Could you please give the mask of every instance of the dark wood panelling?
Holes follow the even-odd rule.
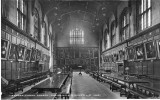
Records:
[[[154,74],[155,76],[159,76],[160,78],[160,60],[155,60],[154,63]]]
[[[6,61],[6,79],[9,80],[11,79],[11,62],[10,61]]]
[[[153,68],[153,62],[149,61],[148,62],[147,66],[148,64],[148,75],[153,75],[153,70],[154,66]]]
[[[143,75],[147,75],[148,65],[147,61],[144,61],[143,64]]]
[[[6,66],[5,61],[1,60],[1,76],[5,78],[6,77],[5,73],[6,75]]]
[[[22,30],[20,29],[15,25],[6,19],[2,18],[2,22],[1,25],[2,23],[1,36],[3,37],[0,37],[10,41],[10,43],[14,43],[18,45],[20,44],[25,45],[27,45],[30,49],[32,44],[32,46],[36,46],[35,44],[39,45],[39,46],[48,51],[49,49],[49,48],[45,46],[41,43],[37,41],[28,34]],[[19,77],[17,76],[24,77],[20,75],[22,75],[27,72],[36,71],[38,72],[38,68],[37,70],[33,61],[33,63],[29,62],[28,63],[24,62],[20,62],[15,60],[15,61],[12,62],[8,60],[0,60],[2,61],[1,66],[1,73],[2,71],[1,76],[2,76],[7,79],[9,80],[13,79],[17,79]],[[46,68],[49,67],[49,62],[47,62]]]
[[[18,79],[17,78],[17,65],[16,67],[17,63],[18,62],[13,62],[12,65],[12,80]]]
[[[128,73],[133,74],[138,74],[137,70],[136,72],[136,67],[134,62],[130,62],[128,63],[129,65],[130,71],[129,69],[130,72]]]
[[[6,36],[4,35],[6,35],[4,31],[1,30],[1,38],[5,39]]]
[[[142,62],[136,61],[138,62],[135,62],[136,67],[136,71],[138,72],[135,73],[139,73],[137,74],[142,75]]]

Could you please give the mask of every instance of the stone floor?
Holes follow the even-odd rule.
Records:
[[[126,97],[120,97],[120,96],[119,92],[113,92],[109,89],[109,85],[106,83],[102,83],[97,81],[87,74],[83,72],[82,71],[82,75],[83,76],[79,75],[79,72],[75,72],[73,73],[72,86],[72,93],[70,98],[73,99],[126,99]]]

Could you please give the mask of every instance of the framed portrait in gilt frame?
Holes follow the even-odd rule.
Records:
[[[23,45],[19,44],[17,47],[17,55],[18,61],[24,61],[25,52],[25,48],[27,48]]]
[[[28,62],[30,61],[31,53],[31,49],[28,49],[28,47],[25,51],[25,59],[24,60]]]
[[[158,54],[159,60],[160,58],[160,40],[157,40],[157,44]]]
[[[37,49],[36,50],[36,61],[40,61],[41,57],[41,51]]]
[[[142,44],[144,43],[140,44],[136,46],[135,45],[136,56],[136,60],[143,60],[144,58],[145,53],[144,55],[145,51],[144,53],[144,44]]]
[[[146,42],[145,45],[146,59],[148,60],[152,59],[156,59],[156,45],[154,41],[148,41],[150,42]]]
[[[13,43],[11,43],[10,46],[8,59],[11,60],[16,60],[17,58],[17,45]]]
[[[135,57],[135,48],[132,46],[129,47],[125,49],[127,49],[127,58],[129,61],[133,61]]]
[[[9,41],[4,39],[1,39],[1,59],[6,60],[7,60],[8,53],[9,45]]]
[[[32,49],[30,61],[33,62],[36,60],[36,49],[32,47]]]

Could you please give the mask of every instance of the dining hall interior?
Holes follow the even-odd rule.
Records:
[[[88,99],[160,99],[160,0],[1,0],[1,100],[10,99]]]

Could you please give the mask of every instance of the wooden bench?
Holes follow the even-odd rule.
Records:
[[[99,76],[100,81],[102,82],[109,83],[109,85],[112,81],[106,78]]]
[[[10,83],[10,81],[8,85],[6,84],[1,84],[2,91],[2,95],[11,95],[9,94],[14,95],[15,94],[16,88],[17,88],[15,83]]]
[[[25,86],[34,84],[40,81],[41,80],[46,78],[47,77],[46,73],[40,73],[30,76],[19,79],[15,80],[17,85],[17,91],[20,90],[24,91],[23,90],[23,89]]]
[[[15,80],[17,84],[17,91],[20,90],[24,91],[23,90],[23,88],[27,85],[31,85],[33,82],[34,81],[31,76],[29,77],[23,78]]]
[[[66,98],[64,99],[69,99],[71,92],[71,84],[68,84],[65,89],[61,92],[61,99]]]
[[[69,99],[71,92],[72,79],[70,78],[68,78],[65,84],[62,88],[62,92],[60,93],[61,95],[61,99],[66,98],[64,99]]]
[[[123,85],[112,81],[111,84],[111,90],[113,91],[114,90],[118,90],[123,87]]]

